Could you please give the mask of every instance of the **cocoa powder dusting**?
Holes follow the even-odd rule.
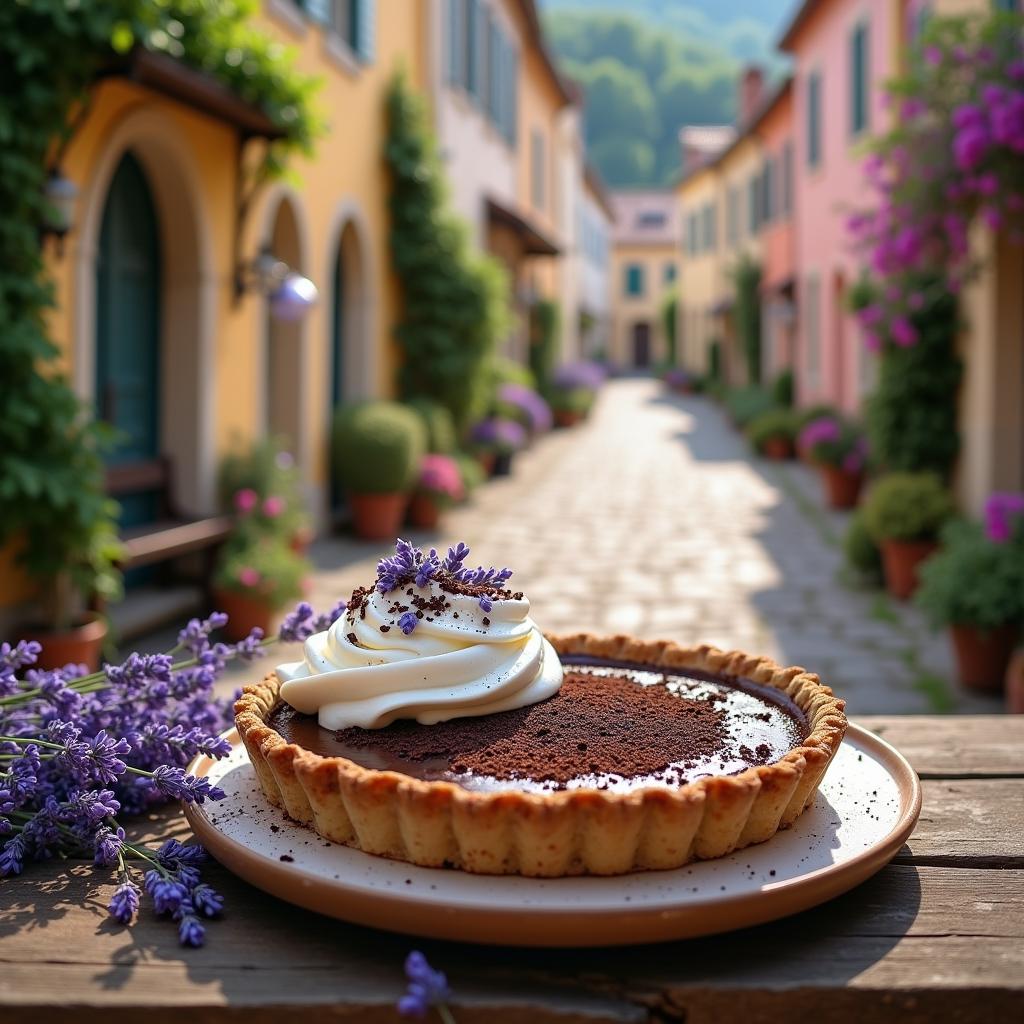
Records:
[[[525,778],[551,783],[556,789],[586,774],[612,774],[627,778],[676,774],[671,765],[711,755],[726,741],[723,712],[714,702],[687,699],[657,685],[643,688],[628,678],[569,672],[560,691],[546,701],[520,709],[479,717],[458,719],[426,728],[405,720],[377,730],[348,729],[337,732],[337,741],[411,764],[446,761],[449,771],[502,779]]]

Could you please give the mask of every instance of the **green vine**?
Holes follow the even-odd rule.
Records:
[[[550,396],[554,371],[558,358],[560,320],[561,316],[559,304],[551,299],[542,298],[535,301],[530,312],[530,333],[529,364],[534,376],[538,391],[546,397]]]
[[[679,294],[677,288],[673,288],[666,293],[659,309],[666,341],[666,352],[665,361],[667,365],[673,367],[677,365],[678,359],[677,329]]]
[[[428,396],[446,405],[461,430],[483,413],[489,401],[489,360],[508,322],[506,275],[495,258],[472,253],[466,225],[448,210],[446,187],[423,102],[400,75],[393,80],[387,98],[388,132],[385,153],[391,176],[389,207],[391,215],[390,250],[402,291],[401,317],[395,333],[403,355],[398,384],[402,397]]]
[[[45,314],[54,304],[53,286],[46,274],[39,229],[49,214],[43,192],[49,165],[60,153],[88,110],[89,89],[99,76],[136,48],[161,52],[214,76],[248,102],[259,105],[284,134],[267,146],[256,174],[261,180],[280,173],[290,152],[309,149],[318,127],[308,102],[313,83],[293,71],[280,46],[246,25],[256,4],[240,0],[13,0],[0,4],[0,288],[0,505],[0,546],[18,539],[20,564],[41,587],[50,624],[66,627],[72,615],[74,593],[115,597],[119,590],[114,506],[105,495],[101,452],[106,434],[57,368],[59,351],[46,332]]]
[[[761,379],[761,353],[760,290],[761,268],[757,262],[745,256],[739,262],[733,272],[735,291],[735,319],[740,342],[747,366],[748,382],[752,385],[759,384]]]

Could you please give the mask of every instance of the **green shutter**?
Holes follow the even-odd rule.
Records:
[[[820,112],[821,98],[821,81],[819,72],[814,72],[808,77],[807,90],[807,130],[808,164],[812,167],[817,167],[821,160]]]
[[[312,20],[316,21],[322,24],[330,24],[332,19],[332,0],[302,0],[301,6]]]
[[[479,0],[467,0],[466,15],[466,43],[465,84],[467,91],[474,96],[479,96],[481,87],[480,78],[479,53],[480,45],[480,5]]]
[[[868,123],[868,26],[862,22],[854,28],[850,41],[850,59],[851,77],[850,84],[851,106],[851,133],[855,135],[865,130]]]
[[[461,84],[462,78],[461,70],[463,51],[462,43],[463,7],[463,0],[447,0],[448,26],[448,74],[449,82],[453,84]]]

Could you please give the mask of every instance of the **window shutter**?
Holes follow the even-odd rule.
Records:
[[[301,5],[311,19],[323,24],[330,24],[332,19],[332,0],[303,0]]]
[[[510,43],[509,50],[507,94],[507,138],[511,146],[517,145],[518,131],[518,82],[519,56],[517,51]]]
[[[465,83],[467,90],[471,95],[479,97],[481,92],[480,69],[480,5],[479,0],[467,0],[466,23],[466,76]]]
[[[351,0],[355,14],[354,37],[354,48],[362,60],[368,63],[373,61],[375,56],[376,14],[376,0]]]
[[[463,0],[447,0],[448,24],[448,79],[451,84],[460,84],[462,79],[461,69],[462,57],[462,23]]]

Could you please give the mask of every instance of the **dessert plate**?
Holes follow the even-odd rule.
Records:
[[[226,734],[235,749],[221,762],[200,757],[189,770],[208,777],[226,793],[224,801],[184,808],[196,836],[221,863],[253,885],[294,904],[355,923],[420,936],[505,945],[538,946],[612,946],[701,936],[766,922],[812,907],[847,891],[879,870],[895,855],[912,832],[921,809],[921,788],[914,770],[896,750],[876,736],[852,723],[812,806],[789,828],[765,843],[716,860],[693,863],[679,869],[618,876],[546,879],[475,875],[459,871],[416,867],[329,843],[267,803],[235,731]]]

